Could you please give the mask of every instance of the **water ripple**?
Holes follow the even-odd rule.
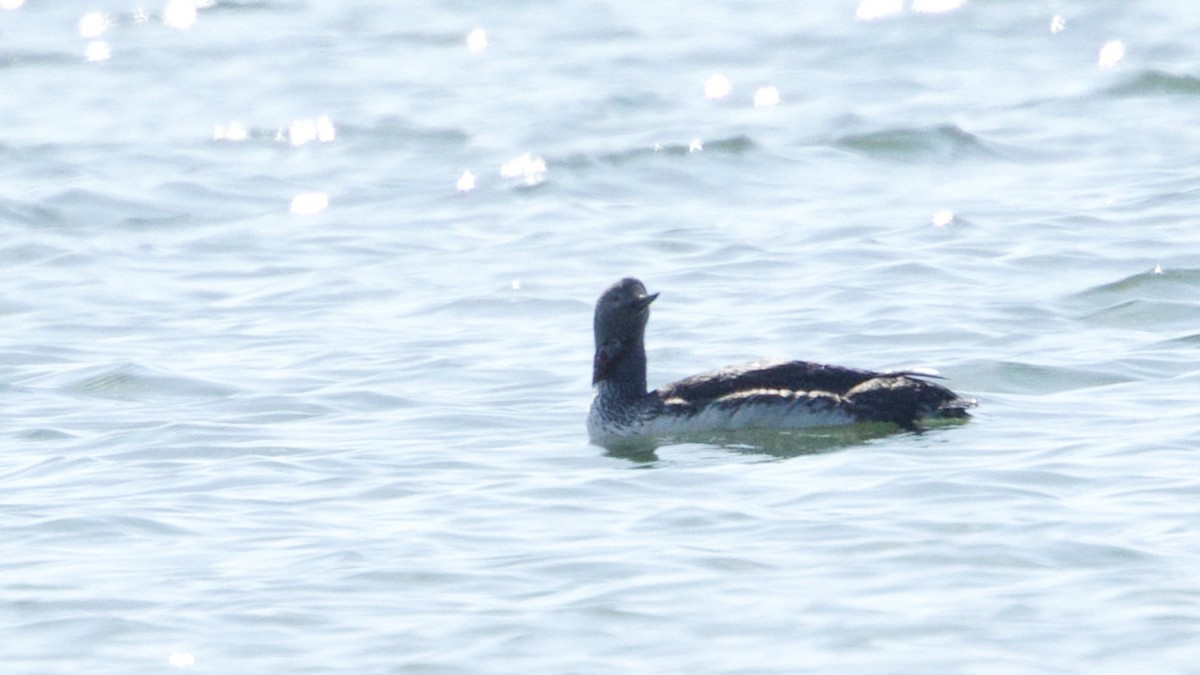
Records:
[[[979,137],[951,124],[945,124],[923,128],[896,128],[864,133],[843,135],[833,140],[831,146],[876,158],[904,162],[914,162],[934,160],[947,161],[964,159],[997,157],[1000,153],[991,145],[985,142]]]
[[[1155,70],[1146,70],[1138,73],[1128,78],[1123,82],[1108,89],[1109,95],[1128,97],[1166,95],[1191,96],[1200,96],[1200,77],[1176,74]]]
[[[1195,110],[1198,15],[1178,2],[1074,3],[1058,18],[1020,3],[917,3],[893,17],[856,21],[854,3],[813,3],[781,20],[779,3],[576,3],[412,3],[171,0],[171,10],[194,24],[167,26],[164,0],[138,11],[34,1],[0,11],[5,107],[0,152],[0,315],[6,323],[0,346],[0,529],[4,632],[0,661],[13,672],[137,672],[190,667],[213,672],[482,672],[1188,672],[1200,637],[1200,552],[1197,541],[1200,345]],[[662,291],[647,334],[652,386],[740,359],[779,355],[866,367],[941,366],[951,385],[981,401],[971,422],[917,433],[727,434],[617,453],[587,443],[592,306],[602,287],[629,274]],[[1100,70],[1096,50],[1119,38],[1127,57]],[[322,194],[320,214],[289,212],[301,194]],[[755,108],[755,91],[779,91],[778,104]]]

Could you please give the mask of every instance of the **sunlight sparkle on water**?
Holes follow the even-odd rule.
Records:
[[[19,8],[24,4],[25,0],[0,0],[0,8],[7,10],[15,10]]]
[[[314,120],[310,118],[293,120],[287,131],[287,138],[292,146],[300,146],[313,141],[317,141],[321,143],[329,143],[336,140],[336,129],[328,116],[322,116]]]
[[[931,220],[932,225],[938,228],[942,228],[950,224],[954,218],[954,212],[948,209],[941,209],[934,214]]]
[[[1061,33],[1066,27],[1065,21],[1061,15],[1056,15],[1052,17],[1049,26],[1050,32],[1053,34]]]
[[[732,86],[730,80],[725,76],[721,74],[713,74],[705,83],[705,96],[710,99],[718,100],[728,97],[732,90]]]
[[[468,48],[471,52],[480,52],[488,46],[487,32],[480,28],[476,28],[469,33],[466,40]]]
[[[192,0],[169,0],[163,10],[163,21],[167,26],[178,29],[183,30],[190,28],[197,21],[197,3]]]
[[[468,192],[476,188],[476,176],[468,170],[465,170],[456,183],[456,189],[460,192]]]
[[[291,203],[290,208],[291,213],[298,215],[315,215],[324,211],[328,208],[329,202],[328,196],[324,193],[318,192],[303,193],[294,197]]]
[[[336,130],[331,120],[328,116],[322,116],[317,119],[316,124],[317,140],[322,143],[329,143],[336,140]]]
[[[245,141],[248,137],[248,131],[242,123],[234,121],[227,126],[217,124],[214,128],[213,140],[240,141]]]
[[[862,0],[855,13],[856,18],[860,20],[873,20],[900,13],[903,9],[903,0]]]
[[[185,652],[180,652],[176,651],[169,654],[168,662],[171,667],[182,668],[191,667],[195,665],[195,658],[193,654]]]
[[[691,153],[699,152],[703,150],[703,142],[699,139],[694,139],[689,142],[688,152]]]
[[[89,62],[99,62],[111,59],[111,50],[109,44],[103,41],[91,41],[85,49],[85,60]]]
[[[760,88],[755,92],[754,99],[754,105],[757,107],[768,107],[780,104],[780,94],[778,89],[773,86],[765,86]]]
[[[965,0],[913,0],[912,10],[919,13],[935,14],[948,12],[956,10],[960,8],[965,4]]]
[[[108,18],[102,13],[97,11],[85,14],[79,21],[78,29],[81,36],[85,38],[95,38],[101,35],[107,30],[109,23]]]
[[[287,136],[290,142],[294,146],[300,146],[316,139],[316,126],[312,119],[304,119],[302,120],[294,120],[289,127]]]
[[[543,181],[547,166],[544,159],[540,157],[534,157],[528,152],[503,164],[500,168],[501,176],[507,178],[522,178],[527,186],[537,185]]]
[[[1110,40],[1104,44],[1099,53],[1097,65],[1101,68],[1112,68],[1124,58],[1125,54],[1125,48],[1123,44],[1120,40]]]

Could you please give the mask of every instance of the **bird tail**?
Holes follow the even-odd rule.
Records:
[[[977,404],[974,400],[963,399],[946,387],[920,379],[913,374],[903,373],[874,378],[856,386],[845,394],[845,398],[857,407],[862,415],[871,421],[890,422],[908,430],[919,430],[918,422],[925,419],[963,419],[971,417],[968,410]]]

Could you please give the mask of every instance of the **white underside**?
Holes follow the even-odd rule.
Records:
[[[692,415],[667,413],[620,421],[601,419],[595,400],[588,418],[589,436],[594,439],[646,436],[660,436],[748,429],[786,429],[790,430],[850,425],[860,421],[826,395],[801,394],[784,396],[768,401],[748,402],[731,405],[712,404]]]

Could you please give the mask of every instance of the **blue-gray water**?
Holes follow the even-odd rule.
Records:
[[[888,2],[473,2],[269,1],[29,2],[0,12],[0,392],[0,627],[0,669],[11,672],[795,673],[1189,672],[1200,659],[1200,226],[1200,11],[1180,1],[973,1],[936,13],[930,1]],[[824,452],[693,444],[623,455],[587,443],[592,303],[607,283],[633,274],[661,293],[648,332],[651,386],[723,364],[770,355],[873,368],[932,367],[981,405],[970,424],[828,448]]]

